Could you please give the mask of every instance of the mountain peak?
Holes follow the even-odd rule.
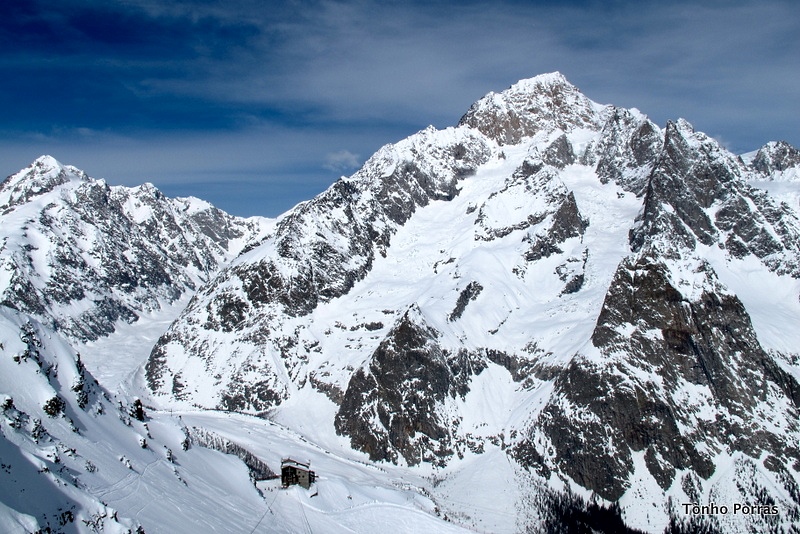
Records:
[[[48,155],[42,155],[35,159],[31,166],[42,167],[60,168],[64,166],[57,159],[52,156]]]
[[[517,83],[512,85],[509,89],[527,90],[536,91],[546,86],[565,86],[574,87],[566,78],[563,74],[558,71],[547,73],[543,73],[530,78],[521,79]]]
[[[150,182],[136,187],[110,186],[103,180],[95,180],[77,168],[62,164],[51,156],[40,156],[28,167],[10,176],[0,184],[0,214],[9,216],[0,227],[0,272],[9,274],[0,277],[0,303],[33,315],[73,339],[93,340],[113,332],[118,320],[134,322],[141,313],[159,309],[188,291],[193,291],[224,263],[236,255],[252,239],[266,232],[266,220],[235,218],[199,200],[170,200]]]
[[[64,165],[50,155],[43,155],[34,160],[31,165],[8,177],[0,185],[0,209],[7,211],[15,206],[26,203],[34,198],[46,193],[61,185],[71,182],[85,182],[91,180],[86,173],[72,166]]]
[[[758,151],[752,162],[753,168],[767,175],[777,172],[782,172],[794,167],[800,167],[800,150],[785,141],[774,141],[768,143],[760,149]]]
[[[66,165],[62,163],[54,157],[49,155],[42,155],[35,159],[30,166],[16,174],[29,179],[46,179],[60,175],[63,179],[63,184],[67,181],[87,181],[92,180],[85,172],[71,165]]]
[[[533,137],[540,133],[548,134],[558,130],[566,132],[581,128],[599,130],[602,124],[602,110],[606,108],[588,99],[559,72],[553,72],[521,80],[501,93],[490,92],[475,103],[461,119],[458,124],[475,128],[502,145],[516,145],[525,138]]]

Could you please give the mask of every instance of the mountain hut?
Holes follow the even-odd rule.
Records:
[[[291,458],[283,458],[281,464],[281,479],[283,488],[292,485],[299,485],[307,489],[315,482],[316,476],[315,472],[310,469],[310,461],[305,463],[297,461]]]

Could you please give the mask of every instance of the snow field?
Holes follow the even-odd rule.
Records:
[[[189,532],[187,526],[194,525],[206,529],[213,527],[223,532],[268,532],[374,532],[375,525],[385,525],[392,532],[463,532],[457,523],[446,523],[435,513],[440,497],[431,500],[432,484],[416,471],[394,466],[373,466],[367,463],[367,456],[349,448],[349,439],[333,434],[330,423],[337,407],[309,385],[296,391],[276,415],[276,421],[292,425],[293,430],[274,422],[249,416],[209,411],[148,411],[152,449],[169,447],[176,458],[176,466],[162,461],[149,467],[139,483],[148,488],[144,494],[152,497],[146,506],[135,498],[140,492],[129,492],[117,487],[132,484],[130,476],[103,491],[110,504],[120,510],[134,509],[148,532]],[[265,481],[258,484],[264,496],[261,501],[257,500],[240,461],[196,446],[185,452],[179,446],[183,439],[182,426],[203,428],[225,437],[249,450],[277,471],[282,457],[291,456],[310,460],[319,477],[314,498],[301,488],[279,489],[279,481]],[[123,351],[144,363],[149,352],[126,331],[120,332],[83,348],[87,367],[101,369],[109,383],[116,383],[126,395],[147,398],[141,375],[123,366],[110,366],[101,355]],[[136,325],[142,329],[140,335],[154,341],[168,313],[146,316]],[[177,478],[172,468],[186,481],[191,495],[159,496],[159,492],[174,491],[171,480]],[[218,519],[206,517],[211,512],[225,518],[226,510],[236,510],[237,523],[223,526]],[[214,509],[201,511],[182,500],[196,497],[215,504]],[[218,510],[213,499],[217,490],[228,496]],[[212,487],[220,477],[228,482],[217,489]],[[185,518],[188,513],[197,515],[193,520]],[[459,511],[451,505],[446,509]]]
[[[25,532],[44,526],[34,518],[58,509],[72,511],[75,523],[101,517],[104,532],[124,532],[123,526],[140,524],[150,533],[217,532],[374,532],[375,525],[384,525],[393,532],[464,532],[462,528],[439,517],[428,479],[409,470],[392,466],[385,468],[367,464],[359,452],[341,456],[311,443],[306,437],[271,421],[229,413],[160,411],[149,408],[145,397],[146,422],[131,419],[127,413],[133,395],[142,393],[136,374],[123,366],[107,366],[96,354],[87,359],[87,369],[97,365],[119,389],[111,402],[95,396],[85,412],[75,405],[75,397],[69,392],[75,373],[75,352],[55,334],[42,339],[41,356],[58,361],[58,374],[51,384],[32,359],[16,364],[8,354],[21,352],[25,346],[17,335],[22,321],[15,315],[2,312],[0,332],[3,348],[0,364],[0,391],[14,391],[14,407],[30,414],[41,413],[41,405],[56,392],[66,400],[66,413],[79,431],[75,433],[68,419],[41,417],[47,434],[34,443],[24,429],[11,428],[5,415],[0,421],[0,454],[5,475],[13,477],[11,483],[0,485],[0,524],[6,533]],[[266,481],[254,486],[243,463],[238,458],[196,445],[183,451],[184,428],[197,428],[215,433],[247,449],[278,471],[282,456],[310,459],[320,478],[312,493],[298,488],[278,489],[279,481]],[[109,342],[88,348],[104,352],[115,345]],[[154,330],[162,318],[151,315],[149,326]],[[31,384],[23,390],[11,387],[13,382]],[[120,340],[128,337],[120,331]]]

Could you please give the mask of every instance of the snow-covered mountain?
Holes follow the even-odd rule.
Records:
[[[74,339],[91,340],[112,332],[117,321],[134,322],[142,312],[155,310],[200,286],[223,263],[238,254],[244,246],[260,237],[273,222],[262,218],[244,219],[233,217],[196,198],[169,199],[151,184],[131,188],[107,185],[103,180],[94,180],[74,167],[62,165],[52,157],[42,156],[31,165],[0,182],[0,301],[3,305],[31,314]]]
[[[473,105],[456,127],[440,131],[430,128],[378,151],[358,172],[284,215],[269,238],[230,264],[200,291],[155,347],[147,365],[147,382],[160,402],[257,414],[296,428],[314,411],[314,438],[332,448],[343,439],[374,461],[433,466],[452,473],[470,459],[498,450],[530,477],[526,487],[565,489],[622,504],[624,518],[634,527],[659,531],[671,520],[702,521],[722,528],[791,523],[798,514],[800,354],[800,221],[797,208],[749,185],[792,175],[798,151],[784,144],[769,145],[745,162],[681,119],[660,128],[639,111],[595,104],[557,73],[522,81],[501,93],[491,93]],[[679,505],[684,502],[777,505],[778,516],[730,515],[687,518]]]
[[[793,531],[800,515],[800,151],[782,141],[738,157],[681,119],[659,127],[639,111],[594,103],[557,72],[526,80],[476,101],[455,128],[428,128],[373,155],[360,170],[274,220],[233,218],[196,199],[167,199],[151,186],[114,188],[45,156],[0,184],[0,290],[0,529],[4,531],[123,532],[372,532],[378,527],[399,532],[532,532],[575,531],[722,532]],[[311,460],[320,479],[312,493],[265,479],[287,455]]]
[[[322,450],[289,429],[264,421],[231,414],[150,410],[137,398],[109,393],[93,377],[90,366],[63,336],[19,312],[0,306],[0,533],[122,533],[268,532],[273,533],[362,531],[379,517],[396,523],[398,532],[466,532],[443,521],[422,477],[395,469],[381,469]],[[280,490],[280,479],[271,478],[287,451],[309,460],[320,473],[322,489],[315,495],[300,488]],[[115,345],[123,341],[114,333],[109,340]],[[126,350],[137,342],[128,339]]]
[[[242,415],[152,410],[136,377],[156,340],[198,286],[218,268],[267,232],[275,221],[259,218],[243,220],[230,216],[197,199],[167,199],[150,184],[137,188],[109,187],[47,156],[3,182],[3,254],[9,281],[0,310],[0,533],[64,532],[151,533],[202,532],[349,532],[373,523],[375,517],[392,518],[406,532],[434,531],[464,532],[444,522],[422,476],[372,467],[356,458],[331,455],[288,428]],[[328,489],[313,496],[304,490],[278,491],[281,482],[272,478],[285,453],[313,461]],[[132,311],[128,323],[97,304],[97,296]],[[83,297],[62,298],[71,286],[84,290]]]

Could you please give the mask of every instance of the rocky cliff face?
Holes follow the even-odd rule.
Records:
[[[350,380],[335,420],[337,432],[351,436],[353,446],[368,453],[371,460],[387,460],[396,462],[401,457],[411,466],[423,461],[439,463],[453,452],[457,429],[452,427],[447,408],[449,401],[466,394],[470,377],[481,365],[474,366],[465,352],[450,354],[437,344],[437,332],[424,324],[418,309],[411,307],[389,332],[372,355],[366,368],[359,369]]]
[[[170,402],[262,414],[289,425],[300,401],[331,414],[328,434],[342,436],[373,460],[453,468],[463,458],[497,448],[538,484],[585,491],[622,505],[624,515],[639,525],[666,524],[680,502],[767,501],[780,504],[779,522],[788,525],[800,510],[795,491],[800,475],[798,409],[800,337],[792,333],[800,315],[800,226],[797,206],[752,186],[753,181],[790,177],[797,167],[795,148],[772,143],[750,158],[737,157],[681,119],[660,128],[639,111],[597,105],[556,73],[527,80],[476,102],[454,129],[424,131],[376,153],[360,171],[281,217],[273,233],[207,283],[153,350],[146,372],[153,394]],[[718,528],[736,528],[773,519],[727,517],[708,521]]]
[[[758,150],[752,162],[752,167],[756,170],[766,175],[789,170],[800,166],[800,151],[783,140],[776,142],[771,142]]]
[[[134,322],[140,313],[158,309],[161,302],[171,302],[202,284],[219,265],[233,256],[250,240],[266,231],[268,222],[260,219],[245,220],[234,218],[198,199],[169,199],[150,184],[134,188],[112,187],[46,155],[0,184],[0,212],[2,216],[2,240],[0,244],[0,292],[2,304],[34,315],[74,339],[91,340],[112,332],[116,321]]]
[[[644,208],[631,233],[631,243],[634,250],[651,240],[669,241],[673,248],[677,245],[694,250],[698,245],[715,246],[726,249],[733,257],[742,258],[753,255],[759,258],[771,269],[797,277],[800,254],[799,226],[796,212],[746,185],[743,179],[748,170],[739,160],[721,149],[717,143],[702,134],[695,133],[686,120],[667,125],[663,151],[648,181],[644,199]]]
[[[684,263],[679,271],[653,249],[625,259],[616,271],[591,338],[594,349],[574,359],[555,380],[555,393],[531,430],[544,433],[554,445],[557,468],[607,500],[618,500],[631,486],[630,480],[634,470],[633,453],[642,453],[646,468],[664,491],[672,486],[678,473],[690,471],[707,480],[715,471],[715,457],[722,452],[742,452],[753,459],[771,453],[784,464],[798,464],[798,450],[794,442],[798,384],[795,377],[781,369],[760,345],[743,304],[721,286],[712,268],[700,258]],[[687,292],[685,278],[677,278],[679,272],[691,273],[692,286]],[[780,422],[775,426],[761,424],[768,418]]]

